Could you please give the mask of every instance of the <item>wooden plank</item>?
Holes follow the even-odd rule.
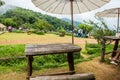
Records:
[[[120,38],[119,38],[115,36],[104,36],[103,39],[110,40],[120,40]]]
[[[33,76],[30,77],[32,78],[40,76],[52,76],[65,75],[70,75],[75,73],[75,71],[63,71],[65,72],[60,72],[48,74],[45,74]]]
[[[28,55],[34,55],[32,56],[39,55],[43,55],[50,54],[63,53],[74,52],[78,52],[82,49],[80,47],[72,44],[42,44],[44,45],[38,44],[34,44],[36,45],[26,45],[26,50],[25,51],[26,55],[25,53],[26,57]]]
[[[39,76],[34,78],[30,78],[30,80],[95,80],[95,77],[93,73],[83,73],[85,74],[80,74],[66,75],[62,75],[48,76]]]

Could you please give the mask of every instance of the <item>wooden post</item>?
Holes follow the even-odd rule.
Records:
[[[117,50],[118,46],[119,40],[116,40],[115,43],[112,55],[111,57],[114,57],[116,54],[116,52],[113,52]]]
[[[102,44],[102,48],[101,61],[99,62],[104,62],[104,58],[106,45],[105,46],[106,41],[107,40],[103,39]]]
[[[71,6],[71,19],[72,31],[72,44],[74,44],[74,30],[73,17],[73,1],[75,0],[70,0]]]
[[[69,53],[67,53],[68,64],[69,66],[69,71],[70,71],[74,72],[70,74],[73,74],[75,73],[74,63],[74,60],[73,53],[71,52]]]
[[[28,58],[27,71],[27,78],[25,79],[30,80],[30,76],[32,75],[32,66],[33,56],[27,56]]]
[[[117,33],[119,33],[119,17],[120,11],[118,7],[118,15],[117,26]]]

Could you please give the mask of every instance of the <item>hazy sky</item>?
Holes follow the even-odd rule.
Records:
[[[109,3],[102,7],[98,9],[88,12],[76,15],[74,15],[74,20],[79,21],[92,19],[90,20],[96,20],[94,19],[95,13],[105,10],[106,9],[108,9],[118,7],[120,7],[120,0],[111,0],[110,3]],[[32,4],[31,0],[2,0],[5,1],[7,5],[12,5],[24,8],[36,11],[41,12],[41,13],[50,15],[55,16],[59,18],[65,17],[70,18],[70,15],[63,15],[65,16],[61,15],[63,16],[59,15],[54,15],[43,11],[35,7],[33,3]],[[118,19],[106,19],[108,20],[105,19],[106,22],[110,24],[108,24],[109,26],[116,25],[116,20]],[[113,22],[114,20],[114,24]]]

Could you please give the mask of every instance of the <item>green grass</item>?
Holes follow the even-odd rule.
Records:
[[[9,58],[13,57],[24,56],[25,46],[24,44],[20,44],[16,45],[0,45],[0,58]]]
[[[66,56],[67,58],[66,54],[60,55],[62,54],[56,54],[52,55],[48,55],[44,56],[34,57],[33,68],[35,70],[45,69],[46,67],[46,69],[50,68],[54,68],[64,66],[68,65],[67,64],[67,60]],[[25,44],[17,44],[13,45],[0,45],[0,58],[11,58],[15,57],[24,56],[25,52],[24,54],[25,48]],[[0,60],[0,72],[4,72],[4,68],[6,71],[6,72],[13,71],[21,72],[25,72],[27,67],[27,59],[23,59],[19,60],[17,59],[13,59],[15,60],[10,60],[2,62]],[[101,52],[101,45],[95,44],[87,44],[86,47],[86,54],[89,54],[89,57],[86,59],[82,58],[81,56],[81,59],[79,54],[81,53],[76,53],[75,56],[75,60],[76,58],[75,63],[77,63],[87,61],[88,61],[94,58],[95,57],[100,56]],[[111,50],[111,49],[113,46],[114,45],[110,45],[106,48],[109,50]]]
[[[86,43],[85,50],[84,49],[83,53],[89,56],[86,60],[90,60],[96,57],[101,55],[102,51],[102,45],[100,44],[90,44]],[[106,53],[109,52],[111,52],[113,49],[114,45],[112,44],[108,44],[110,45],[106,45]],[[117,47],[120,48],[120,45]]]
[[[53,54],[55,55],[50,55],[40,56],[34,57],[33,65],[33,69],[36,70],[38,70],[46,68],[48,69],[49,68],[54,68],[67,65],[67,55],[65,54],[60,55],[62,54]],[[17,44],[13,45],[0,45],[0,58],[13,58],[23,56],[25,55],[25,45],[23,44]],[[0,61],[0,72],[4,72],[5,69],[7,71],[5,72],[13,71],[22,72],[26,71],[27,65],[27,59],[9,59],[11,60]],[[75,53],[74,58],[76,59],[80,59],[80,53],[78,52],[79,53]]]
[[[54,68],[64,66],[68,65],[67,64],[66,59],[66,55],[64,54],[65,55],[61,55],[57,54],[59,55],[51,55],[36,57],[34,58],[33,67],[34,70],[46,69],[50,68]],[[34,34],[29,35],[22,33],[17,34],[19,33],[7,33],[0,36],[0,39],[2,36],[2,39],[1,40],[6,38],[8,42],[9,41],[11,40],[14,41],[21,39],[21,40],[28,39],[25,41],[30,41],[30,39],[33,43],[34,42],[33,39],[37,39],[36,40],[40,39],[40,42],[45,42],[46,38],[47,40],[46,42],[50,41],[50,39],[53,43],[53,38],[56,43],[58,40],[63,41],[63,40],[66,41],[63,39],[69,39],[69,37],[71,41],[71,37],[65,36],[67,37],[62,38],[52,34],[40,35],[39,36]],[[16,57],[23,56],[25,55],[24,50],[25,52],[25,44],[14,44],[10,45],[0,45],[0,58],[11,58]],[[10,72],[14,71],[21,72],[25,72],[27,67],[27,59],[23,59],[19,60],[15,59],[13,60],[6,61],[4,62],[0,62],[0,72],[5,72],[3,71],[9,72],[10,70]],[[97,56],[100,56],[101,52],[101,45],[95,44],[86,44],[86,54],[89,54],[89,57],[86,59],[83,58],[78,55],[81,53],[77,53],[75,57],[75,63],[77,63],[91,60],[92,59]],[[107,50],[112,50],[110,49],[114,46],[113,45],[109,45],[111,46],[107,47]],[[5,36],[9,35],[10,37],[8,38]],[[47,38],[46,37],[47,35]]]

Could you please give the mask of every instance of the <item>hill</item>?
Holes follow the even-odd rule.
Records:
[[[77,28],[80,23],[81,25],[81,22],[75,21],[73,21],[74,24]],[[71,25],[71,20],[67,18],[62,18],[62,20],[63,20],[70,23]]]
[[[42,14],[38,12],[35,12],[31,10],[21,8],[12,6],[4,6],[3,8],[2,6],[1,13],[2,15],[0,17],[0,22],[7,26],[11,25],[12,26],[15,28],[19,28],[19,26],[23,28],[32,28],[40,30],[44,30],[42,29],[49,30],[47,29],[52,30],[56,30],[60,28],[61,27],[65,28],[63,29],[71,30],[70,24],[67,22],[62,20],[55,17],[50,16],[48,15]]]

